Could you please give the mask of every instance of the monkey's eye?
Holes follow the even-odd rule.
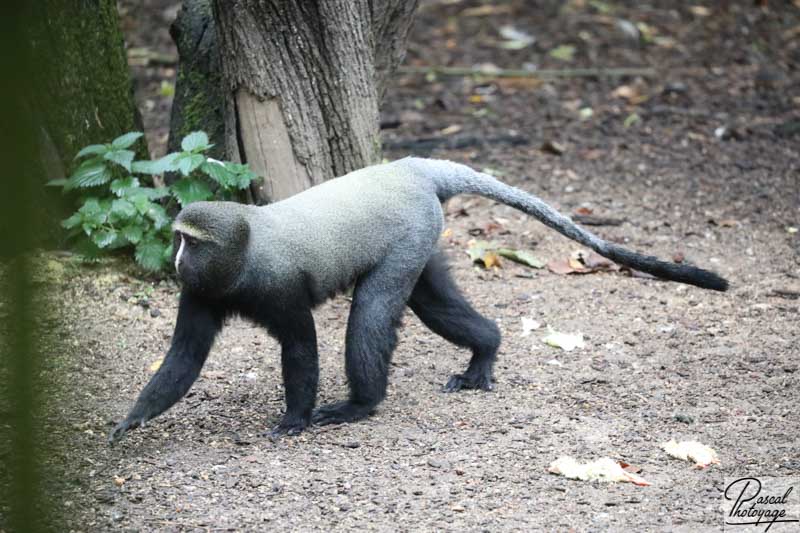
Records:
[[[198,240],[195,238],[191,237],[187,237],[186,240],[188,246],[194,248],[198,244]]]

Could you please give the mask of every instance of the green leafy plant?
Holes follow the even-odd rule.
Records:
[[[238,200],[256,177],[246,165],[218,161],[204,155],[212,146],[205,132],[197,131],[183,138],[180,152],[171,153],[157,160],[136,160],[136,153],[130,149],[143,134],[139,132],[131,132],[114,139],[111,143],[90,145],[80,150],[74,159],[82,161],[69,178],[51,181],[48,185],[60,187],[66,192],[78,192],[78,210],[62,222],[62,226],[67,230],[77,252],[87,258],[95,258],[108,251],[133,248],[136,262],[148,271],[162,270],[169,262],[172,252],[170,226],[173,218],[168,214],[178,206],[182,207],[196,201],[215,199]],[[169,172],[179,173],[181,177],[171,185],[159,187],[143,185],[137,175],[157,176]]]

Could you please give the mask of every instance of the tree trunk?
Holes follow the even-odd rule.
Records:
[[[226,157],[246,163],[265,180],[252,190],[257,203],[265,203],[283,199],[324,180],[376,162],[380,159],[379,122],[379,102],[387,79],[403,57],[407,35],[417,4],[417,0],[313,0],[298,2],[275,0],[214,0],[213,5],[223,77]]]
[[[39,67],[34,70],[34,92],[29,95],[29,106],[41,126],[40,139],[42,157],[48,167],[48,174],[52,176],[70,169],[74,155],[84,146],[94,143],[106,142],[123,133],[142,128],[134,102],[123,38],[120,30],[116,2],[112,0],[88,0],[80,2],[64,2],[52,0],[30,3],[36,10],[28,19],[36,22],[29,28],[31,45],[31,61]]]
[[[64,177],[73,169],[75,154],[86,145],[107,142],[123,133],[141,129],[141,121],[135,106],[125,50],[115,0],[86,0],[79,2],[64,2],[52,0],[28,3],[22,16],[28,21],[24,46],[31,69],[30,87],[20,104],[35,123],[39,158],[32,163],[29,178],[39,183]],[[62,195],[55,190],[36,187],[37,203],[45,217],[45,238],[58,243],[61,237],[59,222],[64,208]],[[148,155],[143,139],[137,146],[140,155]]]
[[[171,115],[170,130],[168,145],[168,152],[178,151],[183,137],[193,131],[201,130],[205,131],[214,147],[207,153],[214,158],[226,158],[224,117],[225,97],[222,87],[221,68],[217,46],[216,29],[210,0],[184,0],[177,17],[170,29],[170,33],[177,47],[180,60]]]

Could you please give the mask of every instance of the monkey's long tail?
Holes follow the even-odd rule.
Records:
[[[713,272],[692,266],[662,261],[656,257],[639,254],[604,240],[578,226],[569,218],[564,216],[537,197],[514,187],[505,184],[487,174],[477,172],[465,166],[447,162],[449,169],[444,166],[432,169],[438,197],[443,200],[461,193],[480,195],[503,203],[530,215],[569,238],[622,265],[662,278],[713,290],[724,291],[729,287],[728,281]]]

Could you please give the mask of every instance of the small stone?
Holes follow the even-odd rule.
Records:
[[[675,420],[679,422],[687,424],[691,424],[694,423],[694,418],[689,415],[681,413],[674,415]]]
[[[149,312],[150,316],[154,318],[156,318],[160,316],[161,314],[160,310],[156,308],[151,308]]]
[[[450,464],[446,461],[444,460],[440,460],[431,458],[427,461],[428,465],[434,468],[443,469],[448,469],[450,468]]]

